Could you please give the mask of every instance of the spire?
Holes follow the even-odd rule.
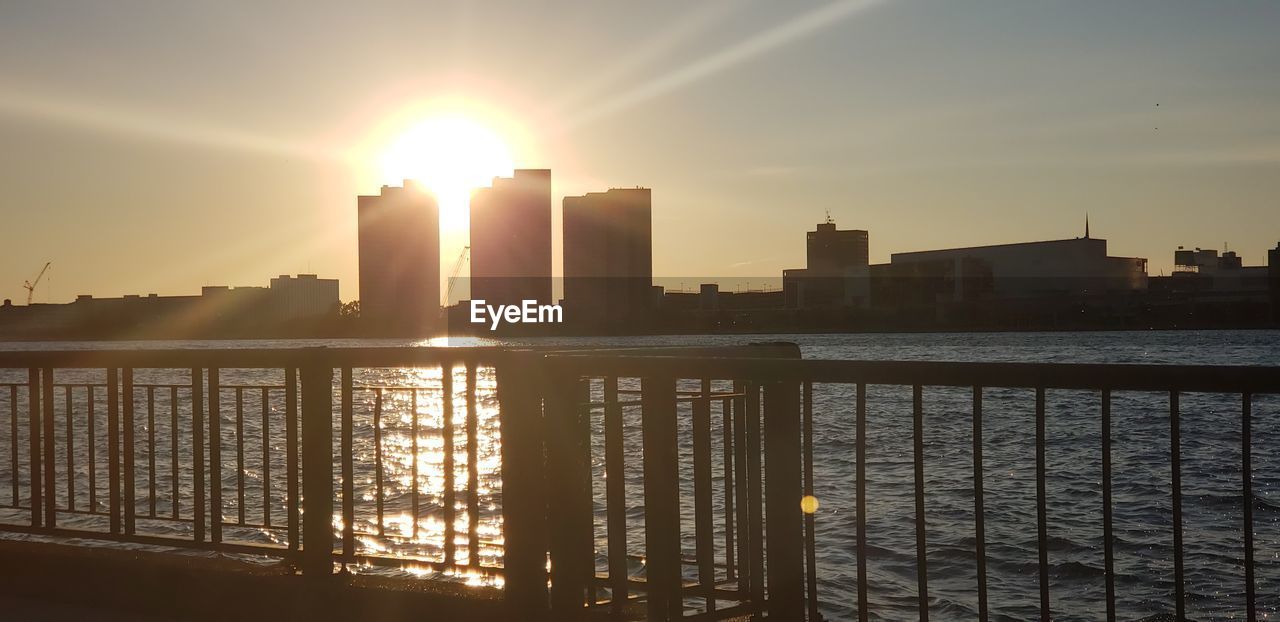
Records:
[[[1084,236],[1085,240],[1090,238],[1089,223],[1088,213],[1086,212],[1085,232]]]

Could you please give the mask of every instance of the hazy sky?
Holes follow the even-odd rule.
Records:
[[[869,228],[872,262],[887,261],[890,252],[1079,236],[1088,211],[1094,236],[1108,238],[1111,255],[1150,257],[1152,275],[1169,269],[1175,246],[1232,247],[1250,264],[1263,264],[1280,237],[1280,5],[1270,1],[856,2],[434,2],[375,3],[0,1],[0,297],[25,299],[22,283],[50,259],[54,265],[35,300],[60,303],[80,294],[195,293],[202,284],[263,285],[275,274],[309,272],[342,279],[342,298],[356,298],[355,195],[378,191],[378,151],[417,114],[442,107],[467,109],[507,138],[520,166],[552,168],[558,239],[560,197],[617,186],[653,187],[656,276],[773,276],[804,263],[804,234],[829,211],[842,228]],[[463,242],[454,231],[443,252],[446,272]]]

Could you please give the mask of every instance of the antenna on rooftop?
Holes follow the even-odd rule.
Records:
[[[834,224],[834,222],[831,215],[830,209],[825,209],[826,215],[826,219],[825,224]]]
[[[1089,218],[1088,214],[1086,211],[1086,217],[1085,228],[1084,239],[1090,239]]]

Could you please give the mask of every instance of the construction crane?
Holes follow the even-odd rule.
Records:
[[[46,262],[36,277],[33,281],[24,281],[23,287],[28,291],[26,304],[31,306],[33,298],[34,291],[44,275],[51,265],[51,262]]]
[[[443,302],[444,306],[448,306],[459,274],[462,267],[469,257],[470,246],[468,245],[463,247],[453,267],[448,281],[447,288]]]

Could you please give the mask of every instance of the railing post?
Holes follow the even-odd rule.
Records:
[[[106,370],[108,402],[107,426],[108,452],[108,488],[110,520],[109,518],[110,534],[120,534],[122,529],[120,460],[120,397],[119,369],[113,367]],[[199,526],[197,522],[197,537],[199,533]],[[200,485],[196,489],[203,489]]]
[[[541,354],[514,352],[507,355],[496,367],[502,463],[505,601],[509,620],[538,620],[547,618],[547,510],[541,395],[538,376],[541,370]]]
[[[54,380],[52,368],[45,367],[42,371],[41,391],[42,395],[41,404],[43,412],[42,420],[43,428],[43,460],[45,493],[43,498],[45,506],[44,513],[44,527],[52,529],[56,527],[56,511],[57,487],[55,445],[55,420]]]
[[[558,620],[580,619],[584,612],[585,599],[594,571],[594,552],[591,495],[590,429],[586,411],[582,405],[589,397],[586,384],[569,375],[553,375],[543,384],[547,389],[544,399],[544,421],[545,429],[550,569],[550,599],[553,616]]]
[[[285,369],[285,397],[286,439],[285,443],[286,459],[286,507],[288,530],[288,546],[292,559],[300,548],[299,483],[299,445],[298,388],[297,369],[291,365]]]
[[[790,381],[764,384],[763,436],[764,444],[766,549],[767,553],[767,610],[770,618],[801,620],[805,617],[804,595],[803,522],[801,501],[803,497],[799,382]]]
[[[649,620],[666,620],[680,617],[683,606],[681,592],[680,511],[678,453],[678,436],[676,398],[677,385],[675,377],[646,377],[641,379],[643,469],[644,477],[646,573],[646,594]]]
[[[332,368],[311,364],[301,369],[302,425],[302,543],[301,568],[305,576],[327,576],[332,574],[333,534],[333,491]]]
[[[40,369],[30,367],[28,377],[28,411],[29,461],[31,526],[36,529],[44,525],[43,513],[44,505],[43,499],[44,485],[42,480],[41,439],[41,378]],[[16,471],[13,476],[17,477]]]
[[[193,478],[194,508],[193,506],[194,540],[198,542],[205,542],[206,518],[205,468],[206,462],[204,428],[205,413],[204,372],[202,368],[192,368],[190,372],[191,382],[191,414]],[[109,383],[114,387],[114,380],[110,380],[112,370],[108,370]],[[112,443],[114,447],[114,435]],[[115,515],[113,510],[113,521]]]

